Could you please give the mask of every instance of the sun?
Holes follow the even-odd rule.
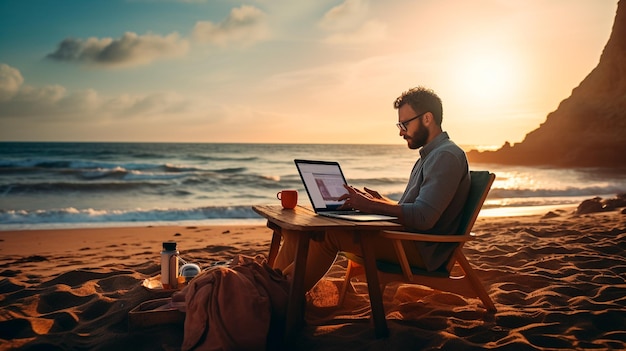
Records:
[[[474,93],[480,95],[483,93],[489,95],[500,92],[508,88],[508,84],[511,80],[512,75],[512,69],[505,62],[488,57],[481,57],[479,58],[473,58],[467,65],[466,79],[472,83]]]
[[[456,62],[454,78],[464,95],[478,103],[482,104],[484,103],[497,104],[503,100],[507,100],[512,99],[518,90],[520,74],[521,69],[518,65],[516,60],[504,52],[494,51],[477,51],[464,56]]]

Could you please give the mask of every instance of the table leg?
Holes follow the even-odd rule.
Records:
[[[382,295],[376,264],[375,253],[375,248],[369,243],[368,236],[376,234],[372,233],[361,233],[360,236],[361,247],[363,252],[364,267],[368,286],[368,290],[370,301],[376,337],[380,338],[388,336],[389,333],[384,310]]]
[[[309,235],[304,232],[299,232],[295,236],[297,239],[293,273],[289,295],[289,300],[287,308],[287,312],[285,330],[285,344],[288,345],[292,343],[296,333],[302,326],[304,321],[305,295],[304,286],[306,267],[309,245]]]
[[[274,264],[279,250],[282,237],[281,231],[280,227],[275,227],[268,225],[272,230],[273,228],[273,233],[268,256],[268,265],[273,268],[274,268]]]

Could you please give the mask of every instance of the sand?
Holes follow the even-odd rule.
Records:
[[[348,294],[342,306],[336,306],[346,262],[339,259],[326,276],[307,296],[306,316],[307,324],[298,336],[296,344],[300,350],[409,350],[432,349],[461,350],[472,349],[525,350],[585,349],[601,350],[626,349],[626,215],[615,211],[576,216],[562,211],[553,216],[479,217],[474,229],[480,238],[465,245],[466,252],[499,310],[494,314],[487,313],[478,300],[430,290],[419,286],[391,283],[384,291],[385,306],[390,332],[389,338],[376,339],[369,319],[370,311],[365,282],[354,281],[355,292]],[[215,262],[229,259],[238,254],[251,255],[268,252],[271,231],[263,226],[159,227],[103,228],[29,231],[0,231],[0,349],[49,350],[85,349],[94,350],[179,350],[183,336],[183,323],[145,327],[129,326],[128,312],[144,301],[168,296],[167,292],[148,289],[141,283],[160,274],[159,255],[162,241],[176,240],[183,258],[206,268]]]

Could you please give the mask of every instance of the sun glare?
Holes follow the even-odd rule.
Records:
[[[458,87],[462,89],[463,94],[477,103],[482,104],[487,103],[493,105],[497,104],[513,97],[518,88],[520,69],[515,60],[500,52],[488,52],[478,51],[465,56],[454,65],[455,76],[454,79],[458,83]]]
[[[489,96],[493,94],[507,89],[507,86],[511,79],[512,73],[510,67],[504,62],[490,58],[482,57],[480,58],[474,58],[472,61],[468,62],[467,71],[467,79],[472,82],[472,86],[475,87],[473,93],[482,96],[482,95]]]

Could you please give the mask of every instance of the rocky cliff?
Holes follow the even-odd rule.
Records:
[[[601,55],[598,65],[572,92],[571,96],[561,102],[556,111],[548,114],[546,121],[537,129],[527,134],[521,143],[511,145],[507,142],[503,147],[495,151],[480,152],[473,150],[468,153],[469,162],[527,165],[545,165],[561,167],[626,167],[626,0],[619,0],[611,35]]]

